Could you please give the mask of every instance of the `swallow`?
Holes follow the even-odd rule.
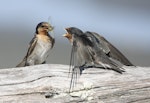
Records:
[[[101,42],[103,43],[104,40],[103,41],[98,38],[100,36],[94,36],[98,34],[94,34],[91,32],[87,32],[83,33],[80,29],[74,27],[70,27],[65,29],[67,33],[62,36],[66,37],[69,40],[72,46],[71,55],[70,64],[70,68],[68,69],[72,69],[72,73],[70,87],[69,91],[71,90],[72,86],[74,87],[76,80],[75,81],[73,80],[77,78],[77,75],[78,73],[82,74],[81,71],[85,69],[83,68],[94,67],[108,69],[110,69],[122,74],[122,72],[125,72],[122,67],[110,59],[108,55],[105,52],[105,48],[110,48],[106,46],[106,47],[101,44]],[[79,72],[78,71],[79,68]],[[69,71],[70,73],[70,70]]]
[[[17,65],[16,67],[22,67],[34,65],[47,63],[46,62],[46,60],[48,56],[50,51],[53,47],[55,42],[55,40],[49,33],[49,31],[53,31],[54,27],[52,27],[49,23],[45,22],[40,22],[36,27],[35,34],[32,40],[30,41],[28,50],[26,55],[22,61],[22,62]]]

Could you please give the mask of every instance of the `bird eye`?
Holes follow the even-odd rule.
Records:
[[[46,26],[42,26],[40,27],[44,27]]]

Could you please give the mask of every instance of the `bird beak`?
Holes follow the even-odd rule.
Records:
[[[52,27],[51,25],[48,30],[51,31],[55,30],[54,29],[53,25]]]
[[[64,34],[63,37],[65,37],[69,39],[73,38],[72,37],[72,35],[68,33]]]
[[[46,28],[49,33],[50,30],[50,32],[54,30],[54,27],[48,23],[46,26],[48,28]]]
[[[70,42],[72,42],[72,36],[69,32],[68,34],[69,28],[66,28],[64,29],[68,32],[62,36],[65,37],[68,39],[69,39]]]
[[[50,32],[54,30],[54,27],[52,26],[48,26],[47,31],[49,32],[50,30]]]
[[[61,36],[68,38],[69,35],[67,33]]]

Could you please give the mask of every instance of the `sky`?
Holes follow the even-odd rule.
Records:
[[[75,27],[79,28],[84,31],[93,31],[98,33],[103,36],[122,52],[133,64],[140,66],[150,66],[150,46],[149,48],[150,40],[150,1],[148,0],[23,0],[25,1],[17,0],[5,0],[0,2],[0,68],[6,68],[15,67],[23,59],[26,54],[30,40],[34,37],[35,29],[37,24],[43,21],[50,21],[55,28],[55,33],[54,31],[56,42],[54,48],[51,52],[47,60],[47,64],[69,64],[70,55],[71,47],[67,39],[63,38],[62,36],[65,32],[64,28],[69,27]],[[50,18],[50,20],[47,19]]]

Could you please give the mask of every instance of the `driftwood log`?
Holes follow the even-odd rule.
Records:
[[[51,64],[45,64],[43,65],[39,65],[19,68],[1,69],[0,70],[0,103],[76,103],[76,102],[80,103],[84,102],[85,103],[150,103],[150,68],[148,67],[124,67],[126,71],[125,73],[121,74],[115,72],[110,70],[106,70],[97,68],[91,68],[84,70],[82,75],[78,78],[78,82],[74,89],[74,91],[70,93],[68,93],[70,81],[70,77],[68,77],[68,71],[69,66],[67,65]]]

